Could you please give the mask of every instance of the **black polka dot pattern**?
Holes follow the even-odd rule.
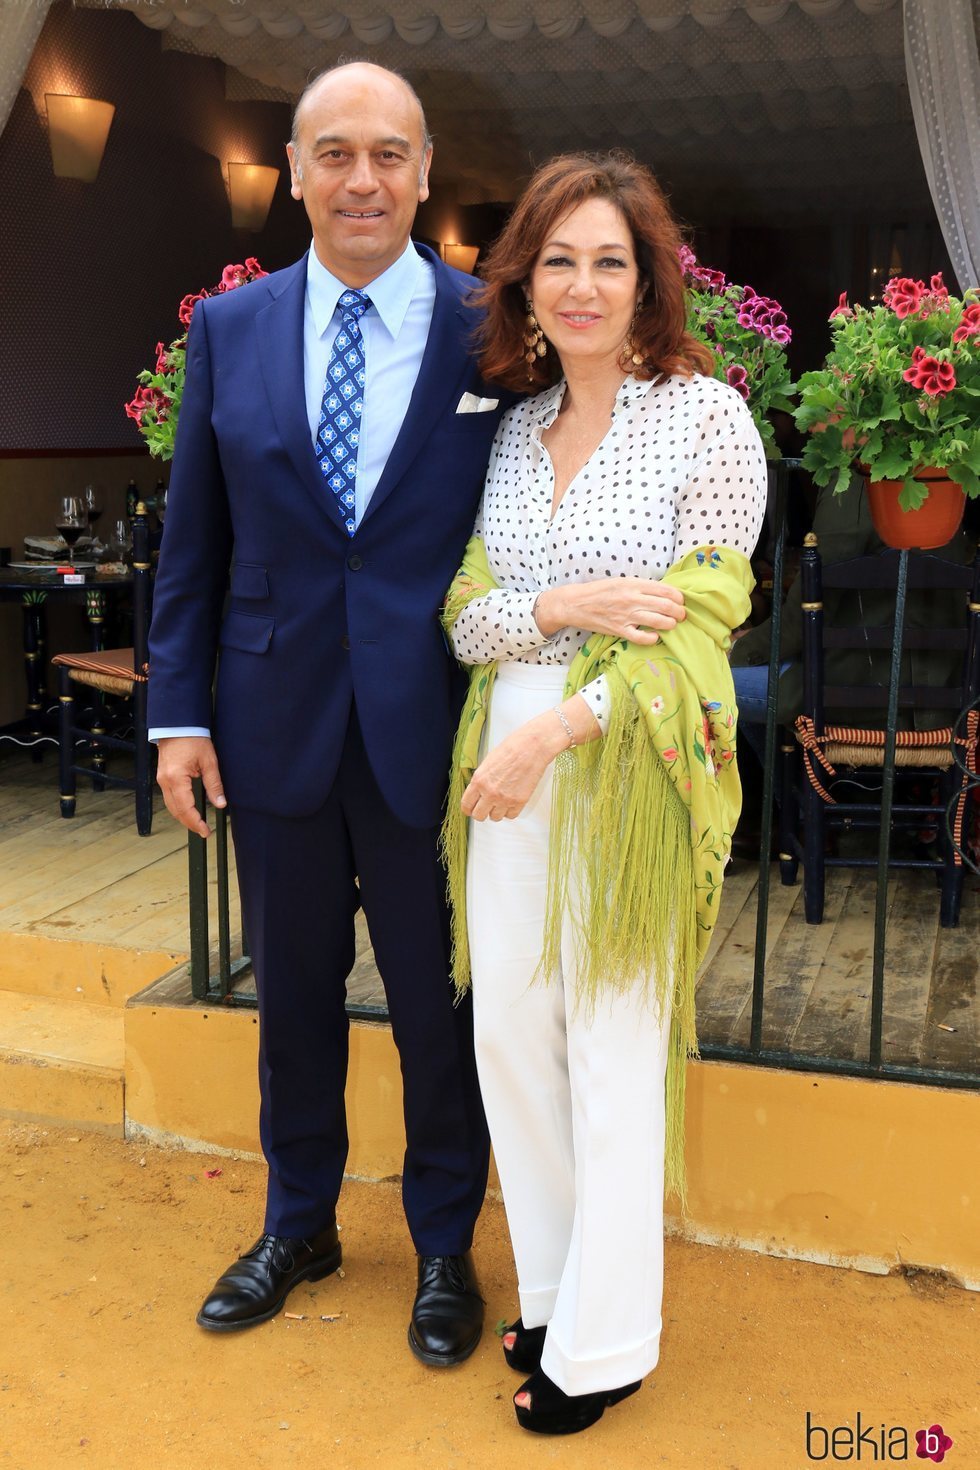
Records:
[[[537,595],[548,587],[614,576],[661,577],[678,558],[706,542],[731,547],[750,556],[761,531],[767,499],[767,470],[762,441],[742,397],[728,385],[695,373],[690,379],[676,374],[658,384],[627,377],[617,396],[608,433],[570,484],[551,520],[555,476],[541,434],[556,418],[564,393],[564,382],[513,407],[502,419],[493,446],[476,532],[484,538],[490,566],[501,589],[468,604],[453,626],[453,642],[458,659],[470,665],[505,659],[548,665],[569,664],[589,635],[571,627],[546,638],[535,622],[532,609]],[[582,692],[605,728],[605,680],[599,678]]]

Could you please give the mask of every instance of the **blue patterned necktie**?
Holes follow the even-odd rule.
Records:
[[[332,346],[325,381],[316,444],[316,454],[324,479],[334,495],[348,535],[352,537],[355,531],[355,479],[365,380],[365,364],[359,320],[371,304],[369,297],[359,290],[348,289],[340,296],[338,304],[342,309],[342,323]]]

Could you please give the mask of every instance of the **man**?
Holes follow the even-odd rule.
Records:
[[[400,1055],[407,1140],[403,1180],[404,1207],[419,1260],[409,1343],[422,1362],[443,1366],[464,1360],[479,1341],[484,1313],[468,1249],[486,1186],[489,1147],[473,1059],[469,1009],[454,1006],[448,976],[447,916],[436,844],[460,689],[436,616],[472,528],[493,435],[505,401],[482,381],[467,349],[474,314],[462,302],[473,283],[409,240],[417,203],[427,197],[431,149],[419,100],[404,80],[370,63],[332,68],[309,85],[297,105],[289,154],[293,197],[303,202],[313,230],[312,250],[295,265],[195,307],[151,636],[150,732],[159,742],[159,782],[171,814],[201,836],[208,830],[192,806],[191,779],[200,773],[212,803],[229,806],[260,1011],[260,1133],[269,1171],[265,1233],[219,1280],[196,1318],[204,1328],[234,1331],[273,1317],[296,1282],[319,1279],[340,1266],[335,1207],[348,1151],[344,1099],[348,1041],[344,983],[354,960],[354,913],[364,906]],[[211,676],[220,646],[211,743]]]

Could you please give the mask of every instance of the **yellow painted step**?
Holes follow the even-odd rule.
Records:
[[[125,1005],[127,999],[170,970],[185,957],[187,951],[144,949],[111,942],[98,943],[69,937],[54,937],[43,933],[0,930],[0,990],[57,1000],[88,1003],[101,1007]]]
[[[5,1116],[40,1122],[57,1122],[122,1135],[124,1127],[124,1027],[122,1010],[73,1000],[63,1001],[0,990],[0,1112]]]

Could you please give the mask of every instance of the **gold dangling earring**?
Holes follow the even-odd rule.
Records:
[[[527,318],[523,341],[526,348],[525,358],[528,368],[527,375],[529,381],[533,381],[533,374],[532,369],[536,359],[544,357],[547,352],[547,343],[542,330],[534,314],[530,297],[526,301]]]
[[[644,356],[636,351],[633,336],[633,332],[636,322],[638,313],[636,313],[627,332],[621,357],[621,362],[624,366],[631,367],[642,366],[646,360]]]
[[[638,299],[630,325],[627,332],[621,357],[621,365],[625,368],[642,366],[646,360],[644,356],[636,351],[633,334],[645,293],[645,288]]]

